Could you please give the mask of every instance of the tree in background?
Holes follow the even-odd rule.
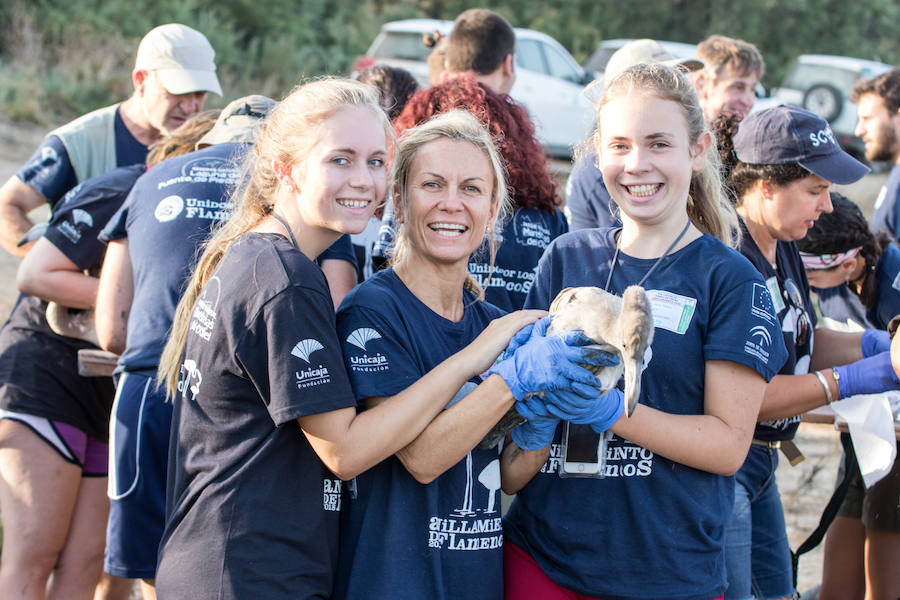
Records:
[[[897,64],[900,60],[900,5],[893,0],[714,0],[699,3],[695,0],[497,0],[490,2],[461,0],[146,0],[138,10],[127,0],[6,0],[0,15],[0,111],[9,118],[55,123],[129,94],[129,75],[137,42],[151,27],[168,22],[182,22],[205,33],[216,50],[221,80],[228,99],[252,92],[279,98],[303,78],[324,74],[348,74],[355,56],[364,53],[384,22],[403,18],[424,17],[451,19],[467,8],[484,5],[504,15],[515,26],[540,30],[558,39],[580,62],[586,59],[603,39],[644,37],[695,43],[716,32],[754,42],[767,58],[767,86],[778,86],[792,60],[799,54],[816,53],[845,55]]]

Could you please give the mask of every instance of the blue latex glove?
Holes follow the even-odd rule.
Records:
[[[548,315],[535,322],[528,325],[519,330],[512,338],[498,360],[505,360],[514,354],[517,349],[526,343],[533,337],[545,337],[547,328],[548,328],[552,317]]]
[[[515,404],[518,413],[528,419],[552,416],[577,424],[589,424],[598,434],[606,431],[620,418],[624,411],[624,393],[614,388],[605,394],[596,389],[591,397],[586,397],[568,390],[557,390],[545,392],[541,395],[529,396]]]
[[[882,352],[886,352],[890,350],[891,342],[890,336],[886,331],[878,329],[865,329],[861,338],[861,350],[864,357],[867,358],[873,356]]]
[[[528,393],[565,388],[573,390],[583,395],[596,395],[595,389],[602,384],[591,372],[575,363],[597,366],[608,366],[618,364],[618,355],[585,346],[595,343],[581,331],[573,331],[560,336],[541,337],[533,335],[525,344],[516,349],[512,356],[495,364],[483,374],[482,379],[496,373],[503,378],[516,400],[522,400]]]
[[[871,394],[900,389],[900,383],[892,367],[889,352],[883,352],[870,357],[862,359],[851,364],[834,367],[839,376],[840,382],[839,398],[844,398],[859,394]]]
[[[546,447],[551,444],[554,437],[557,426],[560,422],[558,418],[550,416],[532,418],[513,429],[511,433],[511,438],[522,450],[538,450]]]

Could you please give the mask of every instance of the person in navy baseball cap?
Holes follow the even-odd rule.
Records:
[[[783,105],[747,115],[732,138],[723,135],[719,142],[743,231],[740,251],[758,270],[765,281],[789,358],[766,388],[747,459],[735,475],[735,494],[731,520],[725,529],[725,562],[728,584],[724,600],[736,600],[750,597],[779,598],[795,596],[791,557],[781,500],[774,474],[781,452],[794,464],[803,458],[793,441],[803,412],[859,394],[880,393],[900,387],[887,351],[891,345],[886,332],[873,330],[854,333],[818,328],[808,282],[796,241],[804,237],[822,214],[833,212],[829,189],[833,183],[848,184],[861,179],[870,169],[841,150],[826,120],[799,108]]]
[[[849,155],[839,146],[829,125],[825,120],[811,112],[793,106],[781,105],[748,115],[741,123],[738,131],[733,140],[735,153],[741,162],[752,164],[786,164],[797,163],[810,172],[832,183],[847,184],[855,182],[869,172],[869,168]]]

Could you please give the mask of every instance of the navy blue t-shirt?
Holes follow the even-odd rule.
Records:
[[[27,162],[16,174],[19,179],[42,194],[53,208],[61,197],[79,182],[64,145],[56,135],[48,135]],[[116,147],[116,166],[120,167],[145,163],[148,148],[137,140],[126,127],[117,107],[114,120],[114,135]]]
[[[133,269],[134,295],[128,321],[126,348],[119,360],[119,370],[154,376],[176,308],[188,279],[200,246],[208,238],[211,228],[220,220],[228,216],[231,206],[229,193],[240,177],[240,162],[244,149],[243,144],[229,143],[211,146],[195,152],[163,161],[151,169],[137,181],[126,201],[100,234],[103,241],[109,241],[127,238],[129,254]]]
[[[536,208],[517,208],[497,236],[499,246],[492,271],[489,280],[490,260],[487,242],[483,244],[470,258],[468,270],[485,290],[485,300],[507,312],[521,309],[533,281],[539,259],[550,242],[568,231],[568,224],[562,211],[557,210],[552,213]]]
[[[257,598],[327,598],[331,596],[337,553],[338,524],[342,483],[321,463],[295,419],[355,406],[335,330],[333,304],[322,272],[282,235],[268,233],[247,233],[231,246],[202,291],[191,319],[179,386],[182,395],[175,399],[169,455],[166,527],[161,543],[156,581],[158,597],[219,600]]]
[[[73,425],[97,439],[106,440],[108,435],[109,415],[114,389],[108,378],[83,378],[77,372],[77,350],[97,348],[86,341],[56,335],[46,321],[47,302],[39,298],[24,294],[19,297],[0,336],[0,381],[8,386],[0,395],[0,407],[43,417]],[[69,259],[80,268],[98,275],[106,246],[97,239],[98,232],[123,202],[134,182],[146,168],[142,164],[119,168],[81,183],[70,190],[58,203],[44,236]]]
[[[723,550],[725,526],[731,515],[734,479],[676,463],[613,434],[608,444],[604,479],[559,478],[561,451],[559,427],[544,467],[517,495],[503,523],[507,539],[529,553],[552,580],[573,592],[598,598],[633,599],[708,600],[722,593],[726,585]],[[769,381],[786,357],[769,295],[762,278],[745,259],[712,236],[704,235],[665,258],[644,284],[652,303],[655,326],[652,355],[643,375],[640,402],[670,414],[704,414],[705,363],[712,359],[744,364]],[[616,229],[585,229],[559,237],[543,255],[525,308],[547,309],[559,291],[570,286],[605,286],[615,251]],[[608,291],[620,295],[626,287],[639,282],[658,259],[638,259],[620,252]]]
[[[397,458],[392,456],[356,478],[357,497],[344,502],[336,599],[367,599],[500,600],[502,596],[502,529],[500,511],[500,476],[498,448],[483,450],[475,448],[462,460],[426,486],[416,481]],[[378,272],[347,295],[337,314],[338,331],[356,398],[361,403],[365,398],[390,396],[403,391],[450,356],[468,345],[502,311],[486,302],[476,302],[472,294],[464,291],[465,313],[460,322],[452,322],[433,312],[405,286],[392,269]],[[457,393],[451,404],[476,388],[480,380],[474,377]]]
[[[900,313],[900,248],[890,243],[884,250],[876,268],[875,275],[878,281],[878,295],[876,305],[868,309],[862,305],[857,295],[846,285],[837,286],[829,288],[813,288],[817,295],[823,317],[845,324],[849,324],[862,328],[886,329],[891,319]]]
[[[808,374],[814,342],[813,331],[817,323],[817,316],[812,306],[809,284],[796,243],[792,241],[778,241],[776,247],[776,268],[766,259],[741,220],[743,234],[741,252],[756,268],[765,280],[773,300],[780,324],[788,356],[778,373],[784,375],[801,375]],[[755,438],[767,441],[793,440],[802,415],[792,417],[759,422],[754,433]],[[809,324],[809,333],[804,339],[800,337],[804,312]],[[800,294],[800,300],[792,297],[792,289]]]
[[[596,164],[597,157],[595,151],[590,150],[577,158],[573,166],[566,184],[566,210],[569,220],[570,227],[572,231],[588,228],[603,228],[620,225],[619,219],[611,214],[616,206],[605,186],[601,172]]]
[[[900,239],[900,165],[894,165],[891,170],[889,176],[876,201],[874,213],[871,222],[871,228],[872,232],[887,231],[895,240]]]

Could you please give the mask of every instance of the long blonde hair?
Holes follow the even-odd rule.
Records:
[[[637,64],[626,70],[612,80],[605,88],[603,97],[598,104],[598,117],[605,104],[614,98],[626,95],[633,90],[644,91],[661,99],[675,102],[681,107],[687,124],[689,143],[693,146],[704,132],[708,130],[697,95],[687,76],[675,68],[660,64]],[[692,173],[687,204],[687,213],[693,224],[702,232],[711,234],[734,249],[740,244],[740,232],[737,215],[723,188],[720,161],[715,146],[715,137],[711,135],[713,146],[707,151],[703,168]],[[599,156],[601,132],[599,119],[593,141]]]
[[[229,218],[219,223],[206,244],[184,293],[177,307],[171,331],[161,358],[158,373],[158,381],[166,387],[169,397],[175,395],[192,312],[202,290],[224,255],[237,239],[258,224],[260,220],[272,213],[280,180],[275,170],[275,164],[294,165],[301,162],[318,140],[319,126],[343,107],[362,106],[372,108],[374,118],[379,119],[388,140],[393,140],[393,130],[379,103],[380,97],[377,88],[351,80],[336,78],[324,78],[298,86],[271,111],[261,127],[252,152],[245,161],[241,183],[232,194],[232,211]]]
[[[497,250],[499,246],[496,237],[497,224],[505,222],[513,210],[505,177],[505,168],[495,144],[489,133],[478,119],[468,111],[456,109],[438,115],[418,126],[408,129],[401,135],[391,170],[394,205],[397,216],[396,239],[389,264],[397,266],[409,259],[409,178],[412,165],[420,149],[429,143],[441,139],[468,142],[483,152],[490,162],[494,178],[491,194],[491,205],[496,208],[494,219],[489,225],[489,280],[492,271]],[[464,286],[474,293],[480,301],[484,298],[483,288],[468,272]]]

